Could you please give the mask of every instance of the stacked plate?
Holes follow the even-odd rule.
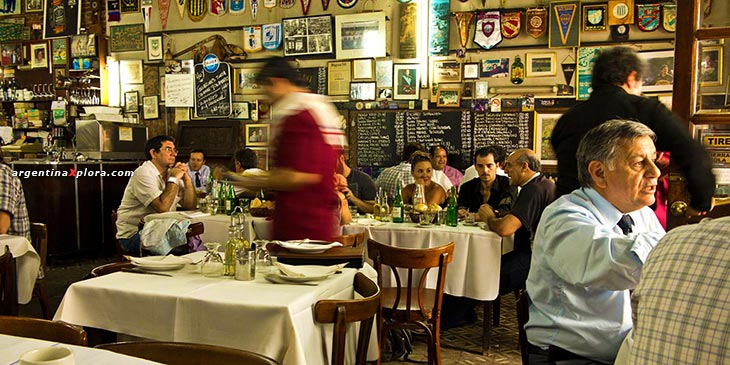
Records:
[[[311,265],[288,265],[278,262],[274,264],[280,271],[274,275],[281,279],[292,282],[303,282],[323,280],[336,273],[346,266],[346,264],[342,264],[329,266]]]
[[[300,240],[280,241],[276,242],[282,247],[285,248],[291,252],[298,253],[308,253],[313,254],[320,253],[324,252],[333,247],[343,246],[338,242],[334,242],[311,240],[306,239],[304,240]]]
[[[157,271],[166,271],[179,269],[192,262],[189,258],[173,256],[174,255],[169,255],[165,256],[151,256],[136,258],[138,257],[130,257],[132,264],[144,270]]]

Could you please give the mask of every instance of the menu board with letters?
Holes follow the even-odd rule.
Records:
[[[194,68],[195,88],[195,115],[200,118],[221,117],[228,117],[231,113],[232,107],[231,96],[231,69],[229,64],[225,63],[220,63],[218,68],[212,72],[205,71],[203,64],[196,64]]]

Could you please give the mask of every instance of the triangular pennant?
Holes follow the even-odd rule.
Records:
[[[576,65],[575,61],[570,63],[562,63],[561,65],[566,84],[570,85],[574,74],[576,69]]]
[[[256,19],[256,18],[258,11],[259,1],[257,0],[251,0],[251,9],[252,19]]]
[[[460,45],[462,49],[466,49],[468,42],[468,38],[471,25],[474,18],[474,12],[456,12],[454,15],[458,30]]]
[[[567,41],[575,15],[575,11],[577,6],[576,4],[566,4],[564,5],[557,5],[554,7],[555,11],[555,15],[559,30],[562,44],[565,45]]]
[[[474,39],[474,43],[479,45],[485,49],[490,49],[494,47],[502,41],[502,37],[500,29],[500,18],[499,11],[477,11],[477,19]]]
[[[301,0],[303,15],[307,15],[311,2],[311,0]]]
[[[330,0],[322,0],[323,11],[324,10],[326,11],[328,9],[330,2]]]
[[[143,17],[144,30],[146,33],[149,29],[151,13],[152,6],[150,5],[144,5],[146,6],[142,6],[141,10]]]
[[[158,10],[160,14],[160,19],[162,28],[165,29],[166,27],[169,14],[170,0],[159,0],[158,3]]]
[[[175,2],[177,5],[178,12],[181,19],[184,18],[185,13],[186,9],[186,0],[175,0]]]

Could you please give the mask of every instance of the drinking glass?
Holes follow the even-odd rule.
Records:
[[[221,245],[220,243],[213,242],[209,242],[204,244],[208,251],[202,262],[201,271],[202,275],[208,277],[219,277],[223,275],[224,271],[224,264],[223,260],[218,251]]]
[[[266,240],[254,240],[256,256],[256,273],[259,274],[265,275],[272,271],[272,265],[271,256],[265,246],[270,242]]]
[[[215,197],[211,195],[209,195],[207,199],[208,199],[208,208],[209,212],[213,215],[216,215],[218,211],[219,207],[219,200]]]

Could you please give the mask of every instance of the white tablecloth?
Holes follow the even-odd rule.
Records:
[[[75,365],[152,365],[160,363],[115,353],[110,351],[86,347],[77,346],[21,337],[10,336],[0,334],[0,364],[5,365],[15,365],[22,354],[28,351],[43,347],[56,346],[60,346],[68,348],[74,352]]]
[[[167,277],[120,272],[72,284],[68,289],[55,316],[55,320],[61,320],[79,325],[94,327],[156,340],[203,343],[242,349],[264,354],[285,364],[328,364],[331,351],[332,326],[316,324],[313,318],[313,306],[319,299],[352,299],[354,294],[352,283],[356,270],[345,268],[341,274],[336,274],[314,286],[272,284],[260,277],[253,281],[236,281],[230,278],[208,278],[201,276],[192,264],[183,269],[173,273],[174,277]]]
[[[204,226],[204,232],[201,236],[202,242],[214,242],[225,243],[228,239],[228,228],[230,224],[230,216],[221,214],[189,218],[185,214],[186,212],[175,211],[171,212],[152,214],[145,217],[143,221],[147,222],[153,219],[167,218],[184,219],[189,219],[191,223],[203,222]],[[244,226],[244,238],[250,242],[257,238],[266,238],[256,233],[266,230],[269,225],[265,218],[252,217],[250,214],[245,214],[246,223]]]
[[[9,246],[11,252],[16,261],[16,267],[18,291],[18,303],[25,304],[31,300],[33,290],[38,274],[39,269],[41,262],[40,258],[30,242],[24,237],[8,235],[0,235],[0,254],[4,253],[5,246]]]
[[[469,227],[460,224],[456,227],[441,225],[423,228],[413,223],[387,223],[371,226],[352,224],[343,227],[344,234],[350,234],[367,231],[369,237],[381,243],[408,248],[424,248],[441,246],[451,242],[455,242],[454,258],[447,268],[445,288],[446,293],[457,296],[463,296],[479,300],[494,300],[499,294],[499,278],[502,249],[502,238],[495,233],[475,226]],[[436,286],[436,272],[431,272],[427,284],[430,288]]]

